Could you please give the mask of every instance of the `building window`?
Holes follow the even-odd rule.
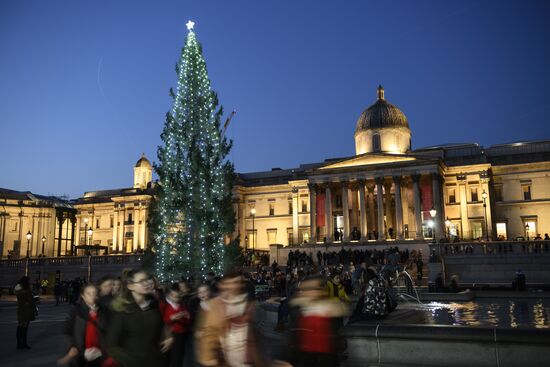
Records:
[[[473,202],[477,202],[479,201],[478,192],[478,188],[476,187],[472,187],[470,188],[471,196],[471,201]],[[476,238],[475,236],[474,238]]]
[[[380,135],[376,134],[372,136],[372,142],[373,152],[380,152],[381,150],[381,146]]]
[[[309,229],[307,228],[299,229],[299,243],[301,243],[305,244],[309,242]]]
[[[288,245],[293,245],[294,243],[293,234],[293,230],[294,229],[290,228],[288,229],[287,230],[287,241]]]
[[[132,223],[133,222],[133,218],[132,213],[129,213],[128,216],[128,222]]]
[[[531,184],[522,184],[523,200],[529,201],[527,200],[532,200],[531,191]]]
[[[289,201],[288,204],[288,211],[291,216],[293,213],[293,208],[292,201]]]
[[[301,209],[302,213],[308,212],[307,211],[307,200],[301,200]]]
[[[456,202],[456,189],[454,188],[449,188],[447,189],[448,195],[448,203],[451,204],[455,204]]]
[[[274,216],[275,214],[274,208],[274,204],[269,204],[269,216]]]
[[[523,222],[524,231],[525,235],[528,239],[534,239],[537,235],[537,220],[535,219],[524,219]]]
[[[257,246],[256,238],[257,230],[251,231],[253,230],[247,230],[247,235],[244,240],[248,242],[246,244],[248,248],[250,248],[255,249]]]
[[[277,229],[267,229],[267,233],[268,243],[269,245],[274,244],[277,242],[276,239]]]
[[[12,231],[15,232],[18,230],[18,221],[13,221],[13,227]]]
[[[98,218],[96,218],[96,229],[100,228],[100,219]]]
[[[472,239],[479,239],[483,237],[483,229],[482,222],[478,221],[473,221],[475,222],[471,222],[472,234]]]
[[[340,195],[336,195],[335,198],[336,204],[336,208],[341,208],[342,206],[342,196]]]
[[[113,228],[114,226],[114,218],[112,215],[110,218],[110,228]]]
[[[496,229],[497,239],[500,240],[507,240],[507,223],[505,222],[497,222],[496,225]]]
[[[503,201],[503,190],[502,185],[495,185],[494,187],[495,201]]]

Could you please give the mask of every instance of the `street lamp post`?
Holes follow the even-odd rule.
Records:
[[[93,230],[91,226],[90,227],[87,232],[89,239],[89,241],[88,245],[91,246],[92,242],[92,240]],[[89,254],[89,247],[86,251],[87,254]]]
[[[484,216],[486,235],[486,241],[489,241],[488,225],[487,216],[487,207],[486,202],[487,196],[488,196],[486,191],[484,190],[482,193],[483,204],[484,210]]]
[[[26,257],[29,258],[29,253],[30,241],[32,237],[32,234],[29,230],[26,235],[27,240],[28,242],[27,241],[27,246]]]
[[[45,246],[46,238],[44,235],[41,240],[42,242],[42,256],[46,255],[45,254]]]
[[[435,243],[437,242],[436,238],[435,221],[435,217],[437,213],[436,209],[433,207],[432,207],[429,212],[432,219],[432,224],[431,222],[433,241]]]
[[[252,228],[253,248],[253,252],[255,249],[255,244],[256,240],[255,229],[255,219],[256,209],[252,207],[250,212],[252,217]]]
[[[529,241],[529,228],[530,230],[529,224],[527,224],[526,223],[525,228],[526,233],[527,241]]]

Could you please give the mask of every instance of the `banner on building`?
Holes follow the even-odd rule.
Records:
[[[325,193],[321,193],[316,195],[316,217],[317,227],[324,227],[325,225]]]

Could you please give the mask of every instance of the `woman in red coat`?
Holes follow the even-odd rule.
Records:
[[[189,312],[186,305],[182,301],[182,294],[177,283],[173,283],[167,291],[165,299],[160,302],[160,308],[164,322],[169,328],[174,339],[172,347],[169,353],[169,365],[172,367],[181,367],[183,364],[183,360],[185,349],[190,333],[190,328],[191,320]]]

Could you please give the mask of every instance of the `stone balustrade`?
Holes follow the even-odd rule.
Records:
[[[52,283],[57,279],[67,280],[78,277],[95,281],[106,275],[116,276],[120,276],[123,269],[128,268],[141,268],[143,255],[128,254],[128,255],[89,256],[69,257],[35,258],[8,260],[0,260],[0,287],[4,287],[13,286],[19,278],[26,274],[31,278],[31,283],[36,281],[36,279],[48,279]]]

